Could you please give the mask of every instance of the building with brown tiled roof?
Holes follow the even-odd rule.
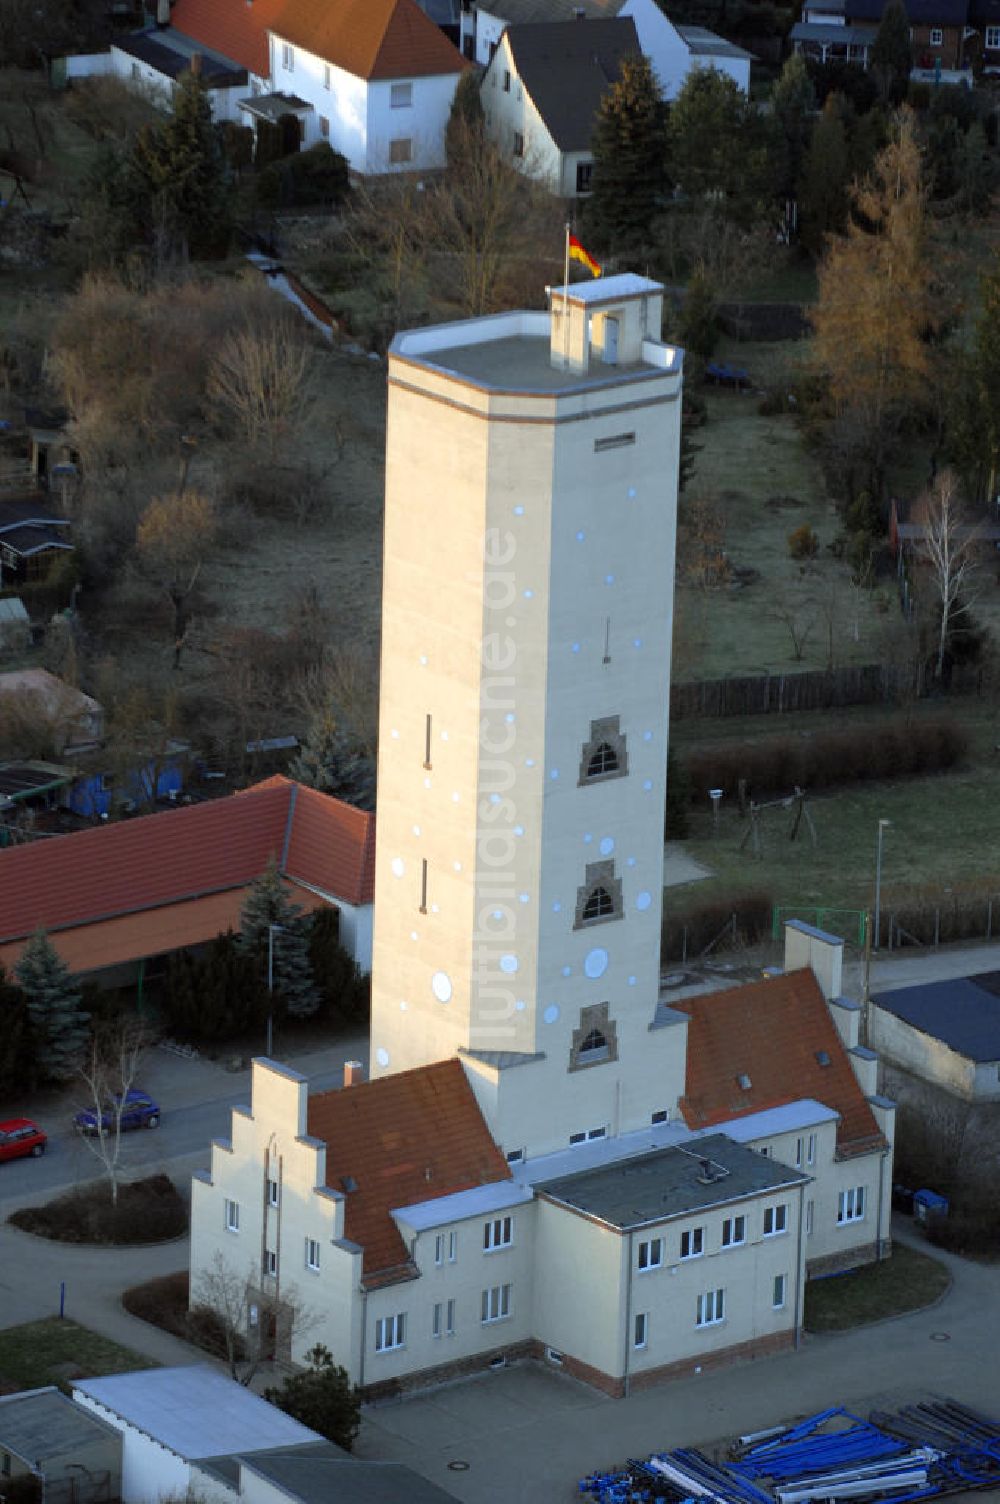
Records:
[[[374,856],[374,816],[279,775],[234,796],[81,831],[0,851],[0,965],[11,971],[29,937],[42,926],[73,973],[116,973],[120,980],[136,973],[152,958],[203,943],[237,926],[248,889],[273,859],[294,901],[307,911],[331,905],[339,910],[342,942],[363,969],[370,968]]]

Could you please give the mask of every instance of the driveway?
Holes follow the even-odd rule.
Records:
[[[360,1456],[403,1461],[470,1504],[559,1501],[577,1498],[576,1481],[589,1472],[666,1447],[711,1444],[839,1403],[863,1412],[872,1407],[908,1404],[930,1393],[945,1394],[995,1412],[1000,1410],[996,1355],[1000,1347],[1000,1269],[935,1253],[952,1271],[954,1284],[938,1306],[847,1333],[806,1337],[799,1351],[668,1384],[621,1401],[607,1399],[555,1372],[535,1365],[506,1370],[420,1396],[368,1408],[358,1449]],[[447,1464],[455,1460],[469,1464],[467,1471],[452,1471]]]

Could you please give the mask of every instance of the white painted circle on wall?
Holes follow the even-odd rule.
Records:
[[[394,727],[391,731],[391,737],[394,739],[399,739],[400,735],[399,730]]]
[[[560,1012],[559,1005],[551,1004],[544,1009],[543,1019],[546,1024],[554,1024],[559,1020]]]
[[[515,516],[520,516],[524,515],[524,510],[525,510],[523,505],[518,504],[514,507],[513,511]]]
[[[432,781],[430,776],[425,776],[424,781],[424,787],[429,790],[432,786]]]
[[[421,837],[421,830],[420,826],[415,824],[412,828],[412,832],[415,837]]]
[[[421,655],[419,661],[422,666],[426,666],[428,663],[428,659],[427,655]]]
[[[526,1007],[526,1003],[524,999],[516,999],[515,1006],[516,1011],[521,1012],[525,1011]]]
[[[399,1006],[401,1012],[406,1012],[408,1009],[408,1002],[405,1000],[401,1000]]]
[[[648,891],[644,890],[638,893],[635,900],[636,908],[640,911],[645,911],[651,906],[652,900],[651,894]]]
[[[462,865],[460,861],[455,861],[453,864],[454,871],[459,874],[462,870]]]
[[[381,1047],[376,1052],[376,1058],[378,1065],[382,1068],[388,1067],[390,1060],[388,1051]]]
[[[628,977],[628,986],[635,986],[637,982],[637,978],[633,975]]]
[[[572,969],[569,965],[562,966],[562,973],[563,977],[568,977],[571,975]]]
[[[584,970],[587,977],[591,979],[598,979],[603,976],[607,969],[609,962],[609,954],[604,948],[596,948],[587,953],[584,963]]]
[[[518,971],[519,963],[517,957],[512,954],[508,953],[501,956],[499,962],[500,970],[506,974],[510,975],[514,974]]]
[[[601,855],[606,856],[612,854],[615,848],[615,840],[609,836],[605,836],[600,842],[599,848]]]
[[[441,1003],[449,1003],[452,996],[452,983],[449,975],[441,970],[433,974],[431,981],[431,986],[434,997]]]
[[[652,790],[653,786],[652,781],[647,779],[643,783],[643,789],[648,792]]]
[[[405,864],[402,858],[398,856],[392,859],[391,866],[392,874],[397,878],[402,878],[405,873]]]
[[[527,892],[523,892],[519,894],[519,902],[523,904],[528,904],[530,901],[530,896]]]

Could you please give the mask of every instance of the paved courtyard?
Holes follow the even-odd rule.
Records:
[[[665,1447],[710,1444],[838,1403],[858,1409],[909,1403],[935,1392],[1000,1413],[1000,1268],[941,1256],[955,1277],[953,1286],[937,1307],[849,1333],[804,1338],[802,1350],[661,1386],[620,1402],[608,1399],[559,1374],[534,1365],[517,1367],[368,1410],[359,1447],[362,1456],[404,1461],[470,1504],[565,1501],[577,1496],[576,1481],[587,1472]],[[469,1464],[466,1471],[448,1468],[452,1461]]]

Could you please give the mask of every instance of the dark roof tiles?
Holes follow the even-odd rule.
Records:
[[[556,146],[563,151],[589,150],[600,102],[619,76],[624,59],[641,54],[634,22],[629,18],[529,24],[508,27],[506,35],[518,77],[535,106]]]

